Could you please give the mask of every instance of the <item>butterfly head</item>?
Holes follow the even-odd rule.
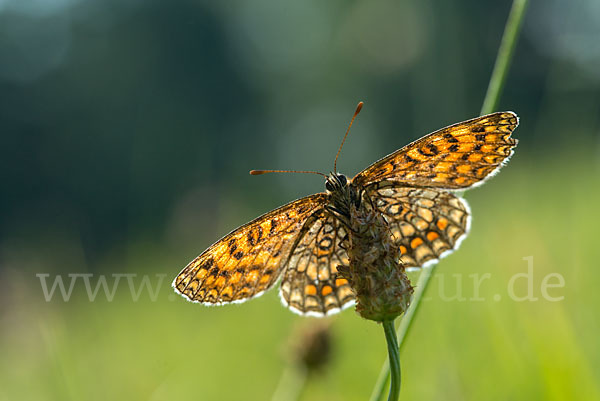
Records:
[[[352,184],[352,183],[345,175],[337,173],[330,173],[326,180],[325,186],[326,190],[330,197],[330,206],[341,215],[346,216],[350,215],[351,204],[357,207],[360,205],[360,198],[359,191]]]
[[[342,174],[336,173],[331,173],[327,176],[325,186],[328,193],[342,192],[348,185],[348,180],[346,176]]]

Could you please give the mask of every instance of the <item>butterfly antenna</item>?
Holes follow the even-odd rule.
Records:
[[[268,173],[297,173],[314,174],[322,176],[326,178],[328,177],[324,174],[319,172],[313,171],[309,171],[287,170],[251,170],[249,175],[260,175]]]
[[[353,116],[340,146],[336,155],[334,162],[334,172],[337,172],[337,160],[340,154],[342,148],[347,137],[354,120],[361,110],[363,106],[364,102],[360,101],[357,106],[356,110]]]

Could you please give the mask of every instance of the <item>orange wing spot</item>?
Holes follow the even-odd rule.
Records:
[[[271,278],[271,275],[267,274],[264,274],[260,279],[260,284],[265,284],[269,282]]]
[[[478,169],[477,168],[476,174],[477,176],[482,177],[488,174],[490,170],[490,167],[482,167]]]
[[[471,166],[467,164],[461,164],[463,165],[459,165],[456,167],[456,171],[461,174],[468,174],[471,170]]]
[[[510,152],[510,147],[506,146],[499,146],[496,151],[500,154],[504,156],[507,156]]]
[[[421,161],[427,160],[428,157],[423,155],[416,149],[412,149],[407,153],[411,158],[416,160]]]
[[[440,230],[445,230],[448,224],[448,223],[447,219],[443,218],[439,218],[437,222],[437,225]]]
[[[203,283],[203,287],[207,287],[212,286],[215,280],[215,277],[211,275],[209,275],[205,280]]]
[[[233,295],[233,287],[230,285],[226,287],[221,291],[221,298],[224,299],[231,299]]]
[[[266,220],[262,222],[261,222],[260,226],[261,226],[263,233],[263,235],[265,235],[270,232],[271,228],[271,222],[270,220]]]
[[[221,276],[216,280],[215,281],[214,286],[219,288],[223,286],[224,286],[225,282],[226,282],[226,278]]]
[[[474,144],[472,143],[461,143],[459,146],[458,152],[467,153],[473,151],[474,148]]]
[[[218,260],[223,254],[228,253],[229,247],[227,243],[223,242],[219,244],[218,244],[212,253],[213,259]]]
[[[480,151],[484,153],[490,153],[494,152],[495,148],[495,145],[491,144],[487,144],[482,146],[481,145]]]
[[[199,282],[197,281],[192,281],[188,286],[186,290],[185,291],[190,294],[193,294],[196,290],[198,287]]]
[[[312,285],[307,285],[305,288],[305,293],[306,295],[315,296],[317,293],[317,289],[314,285],[310,284]]]
[[[325,285],[321,290],[321,294],[324,296],[326,296],[332,293],[333,291],[332,287],[328,285]]]
[[[339,278],[335,280],[335,283],[336,287],[341,287],[348,284],[348,282],[347,280],[342,278]]]
[[[492,132],[497,130],[497,126],[493,125],[491,126],[486,126],[485,128],[485,132]]]
[[[239,283],[242,277],[242,274],[243,273],[235,271],[230,277],[229,281],[231,284],[235,284]]]
[[[452,165],[452,163],[448,162],[439,162],[433,166],[433,171],[438,172],[448,172],[450,169]]]
[[[464,142],[460,145],[461,147],[461,152],[462,150],[463,152],[462,147],[466,145],[471,146],[473,145],[470,143],[471,142],[473,141],[473,135],[469,134],[465,134],[463,135],[457,136],[454,138],[458,139],[459,142]]]
[[[268,251],[262,250],[255,258],[253,263],[256,265],[266,265],[268,261],[271,257],[271,255]]]
[[[393,171],[393,165],[392,165],[388,163],[380,167],[376,174],[379,177],[385,176],[387,174]]]
[[[317,246],[316,253],[317,258],[318,258],[329,255],[331,253],[330,249],[322,249],[318,247]]]
[[[236,298],[239,299],[247,298],[251,296],[251,289],[248,287],[244,287],[236,294]]]
[[[458,153],[449,153],[445,155],[444,160],[444,161],[449,162],[455,162],[459,160],[462,156],[462,154]]]
[[[180,275],[177,279],[177,288],[181,291],[188,285],[191,279],[191,277],[190,275],[186,275],[182,279]]]
[[[434,182],[447,182],[449,178],[449,174],[445,173],[438,173],[433,179]]]
[[[204,279],[204,276],[205,278],[209,270],[205,269],[200,269],[196,274],[196,278],[200,280]]]
[[[439,238],[439,234],[433,231],[431,231],[427,233],[427,238],[429,241],[433,241],[438,238]]]
[[[404,245],[400,245],[400,249],[401,255],[403,255],[407,253],[407,249]]]
[[[421,245],[422,243],[423,245],[423,240],[421,238],[417,237],[413,239],[410,244],[411,246],[411,248],[415,249]]]
[[[467,183],[468,179],[465,177],[461,176],[454,178],[454,183],[458,184],[459,185],[463,185]]]
[[[250,283],[254,283],[258,278],[258,270],[252,270],[247,274],[246,281]]]
[[[498,156],[494,155],[486,155],[484,158],[484,159],[486,162],[492,164],[497,162]]]
[[[470,155],[469,154],[468,161],[470,162],[474,162],[472,163],[479,162],[482,158],[482,154],[480,153],[474,153]]]

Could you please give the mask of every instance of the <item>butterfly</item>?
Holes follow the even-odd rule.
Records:
[[[424,136],[372,164],[351,179],[337,172],[324,175],[326,191],[298,199],[263,215],[229,233],[189,263],[172,282],[175,290],[190,301],[213,305],[241,302],[260,295],[281,280],[280,295],[283,304],[294,312],[304,315],[323,316],[333,314],[354,304],[355,294],[348,280],[338,273],[338,267],[349,265],[347,246],[349,230],[349,205],[372,208],[383,217],[388,227],[392,243],[399,251],[401,265],[408,270],[415,270],[432,264],[457,249],[469,231],[470,213],[467,202],[453,193],[481,185],[504,165],[513,153],[518,141],[510,136],[520,122],[516,114],[506,111],[482,116],[452,125]],[[350,125],[362,107],[362,101],[358,106]],[[252,171],[256,174],[275,171]]]

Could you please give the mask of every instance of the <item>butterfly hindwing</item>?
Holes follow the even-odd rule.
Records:
[[[457,249],[461,242],[467,235],[470,223],[469,207],[466,201],[449,192],[433,188],[424,188],[402,187],[393,182],[385,181],[367,187],[366,194],[388,222],[394,243],[400,249],[402,265],[409,270],[419,268],[436,262],[442,257]]]
[[[296,313],[318,316],[333,314],[353,304],[354,294],[347,280],[337,277],[337,265],[348,265],[349,261],[344,245],[347,240],[346,231],[344,227],[337,218],[327,210],[322,210],[321,213],[313,215],[313,221],[307,221],[307,230],[298,243],[291,255],[282,280],[280,292],[283,303]]]
[[[185,267],[173,282],[173,287],[180,293],[191,301],[213,304],[241,301],[260,294],[274,284],[280,276],[291,249],[305,222],[313,213],[323,207],[327,199],[327,194],[320,193],[297,200],[268,213],[235,230],[214,244]]]

